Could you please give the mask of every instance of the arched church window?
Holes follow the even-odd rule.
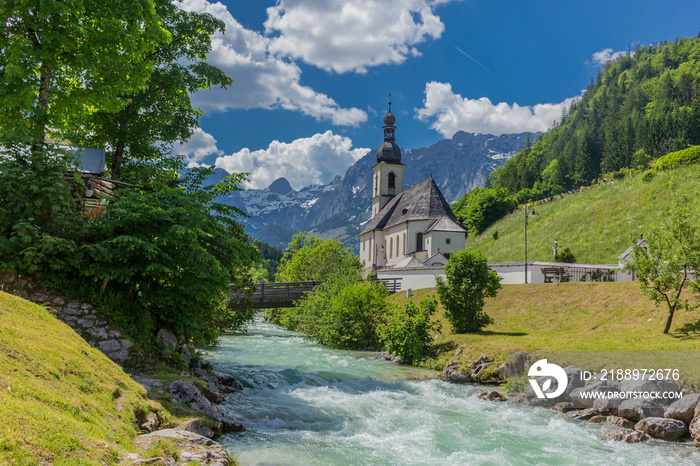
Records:
[[[418,232],[416,235],[416,251],[420,251],[424,250],[423,241],[423,234],[422,232]]]
[[[406,241],[406,234],[404,231],[403,236],[403,253],[405,256],[407,248]]]
[[[393,189],[391,188],[395,188],[396,183],[395,178],[396,180],[396,176],[393,171],[388,174],[388,188]]]
[[[396,255],[398,258],[399,254],[400,240],[400,236],[397,236],[396,247]]]
[[[379,181],[378,183],[379,177],[379,175],[377,174],[375,175],[374,186],[374,195],[376,196],[378,193],[378,187]]]
[[[389,243],[389,255],[390,259],[392,257],[393,245],[393,238],[390,238]]]

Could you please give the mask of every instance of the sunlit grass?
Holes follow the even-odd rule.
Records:
[[[37,464],[42,461],[54,465],[115,464],[123,453],[132,450],[132,439],[137,433],[137,421],[148,412],[162,409],[159,405],[147,399],[145,390],[131,379],[116,365],[41,307],[4,293],[0,292],[0,421],[0,464]]]
[[[579,263],[602,264],[616,264],[618,256],[630,246],[630,236],[637,237],[661,221],[665,208],[669,207],[674,193],[687,195],[696,201],[693,206],[696,217],[700,220],[700,168],[696,165],[658,173],[651,182],[642,182],[641,176],[617,181],[613,184],[600,185],[580,193],[571,195],[565,194],[563,199],[535,208],[537,216],[528,218],[528,260],[551,261],[553,257],[552,247],[557,239],[560,247],[570,247]],[[519,211],[509,215],[497,222],[480,235],[467,237],[467,248],[481,250],[490,262],[524,261],[524,213]],[[493,239],[493,230],[498,230],[498,240]]]
[[[610,283],[574,282],[553,284],[504,285],[497,296],[486,301],[485,312],[494,319],[494,323],[475,334],[452,334],[449,322],[444,318],[442,306],[438,307],[438,316],[443,328],[436,341],[442,354],[434,364],[436,368],[451,360],[454,350],[459,346],[463,347],[459,359],[472,360],[482,354],[487,354],[500,363],[505,360],[509,351],[623,351],[647,351],[668,352],[689,351],[700,356],[700,333],[679,333],[684,325],[700,322],[700,310],[677,312],[670,334],[662,334],[667,314],[663,308],[658,308],[641,293],[638,282]],[[672,353],[668,358],[680,369],[682,378],[700,388],[700,364],[697,359],[675,358]],[[414,290],[412,300],[437,295],[434,289]],[[397,303],[406,301],[405,293],[398,293],[390,298]],[[629,361],[629,364],[641,364],[646,361]],[[596,365],[606,363],[603,357]]]

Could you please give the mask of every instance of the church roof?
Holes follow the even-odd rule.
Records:
[[[442,217],[439,219],[424,232],[427,233],[434,231],[445,232],[467,232],[464,228],[455,221],[447,217]]]
[[[420,261],[413,256],[409,256],[404,259],[392,267],[395,268],[423,268],[426,266]]]
[[[432,177],[430,177],[400,193],[388,202],[384,207],[365,227],[360,234],[364,234],[374,230],[384,230],[408,221],[431,220],[440,220],[444,217],[457,225],[458,221]]]

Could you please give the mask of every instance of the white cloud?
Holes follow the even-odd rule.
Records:
[[[629,52],[625,51],[621,51],[613,52],[613,48],[606,48],[593,54],[592,59],[589,63],[602,66],[606,63],[611,60],[616,60],[622,56],[626,55]],[[630,54],[633,55],[633,53]]]
[[[510,105],[503,102],[494,104],[487,98],[474,99],[464,98],[452,91],[452,86],[448,83],[428,82],[425,91],[424,107],[416,110],[418,119],[426,123],[430,122],[430,128],[437,131],[447,138],[452,136],[459,131],[499,135],[507,133],[534,132],[545,131],[552,127],[554,121],[560,121],[563,110],[568,108],[578,97],[569,98],[560,103],[549,103],[530,106],[521,106],[516,103]]]
[[[208,156],[215,154],[218,155],[223,155],[223,151],[219,150],[217,147],[215,138],[198,127],[194,131],[192,136],[185,144],[177,144],[173,147],[175,154],[186,156],[190,164],[196,163]]]
[[[276,141],[271,142],[267,149],[252,151],[245,148],[236,153],[216,158],[215,165],[231,172],[250,172],[250,182],[244,183],[244,187],[261,189],[268,186],[278,177],[285,177],[294,189],[299,189],[312,184],[326,184],[353,164],[370,150],[366,148],[352,148],[352,142],[350,138],[334,134],[330,131],[307,138],[301,138],[288,143]]]
[[[401,63],[411,56],[418,56],[421,52],[414,46],[427,40],[439,38],[445,28],[439,17],[434,14],[434,7],[450,0],[279,0],[276,5],[267,9],[268,18],[264,25],[268,34],[280,34],[271,40],[270,50],[275,53],[296,58],[323,69],[340,73],[351,71],[364,73],[369,66]]]
[[[356,125],[367,120],[367,113],[357,108],[342,108],[330,97],[301,84],[301,70],[295,63],[269,53],[270,38],[242,26],[221,3],[211,3],[206,0],[185,0],[177,4],[186,11],[207,12],[226,23],[226,34],[216,33],[212,41],[212,50],[207,58],[210,63],[222,69],[234,79],[234,84],[228,89],[217,88],[195,93],[192,100],[196,105],[206,110],[215,110],[264,108],[265,109],[282,108],[303,113],[319,120],[330,120],[336,125]]]

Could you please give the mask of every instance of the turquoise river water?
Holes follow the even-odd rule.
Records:
[[[666,465],[700,464],[700,451],[688,444],[655,443],[630,445],[605,439],[606,428],[571,420],[547,410],[479,400],[477,396],[483,387],[452,385],[435,380],[436,373],[373,359],[377,354],[332,350],[305,340],[300,334],[258,321],[245,334],[227,335],[208,357],[216,371],[236,377],[246,389],[232,396],[225,406],[247,429],[246,433],[225,435],[220,442],[245,465],[576,465]]]

